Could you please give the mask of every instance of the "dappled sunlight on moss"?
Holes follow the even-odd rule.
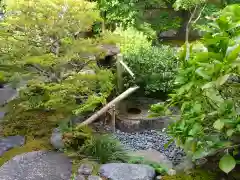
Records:
[[[20,147],[16,147],[12,149],[11,149],[3,154],[3,155],[0,159],[0,166],[17,155],[22,154],[28,152],[43,150],[51,150],[51,145],[49,144],[49,140],[46,138],[42,138],[44,139],[27,139],[27,140],[26,144]]]
[[[20,107],[17,104],[16,106],[17,102],[16,100],[14,104],[13,103],[9,104],[8,109],[10,109],[3,122],[3,130],[2,134],[5,136],[17,135],[21,135],[29,137],[48,137],[51,135],[52,129],[56,127],[59,121],[60,121],[65,118],[64,117],[63,113],[56,112],[38,111],[25,111]]]
[[[202,170],[196,170],[192,171],[192,172],[188,174],[182,173],[184,174],[179,174],[172,176],[165,176],[164,175],[163,180],[215,180],[216,178],[216,174]]]

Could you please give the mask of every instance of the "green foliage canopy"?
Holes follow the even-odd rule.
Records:
[[[198,43],[191,44],[190,51],[190,59],[185,61],[186,51],[184,47],[179,59],[181,66],[175,82],[178,87],[172,95],[169,102],[166,106],[167,109],[172,106],[180,106],[180,118],[169,126],[168,133],[174,137],[179,145],[184,148],[187,153],[191,154],[194,160],[217,153],[223,156],[220,161],[219,166],[224,172],[229,173],[235,167],[236,162],[232,155],[238,149],[239,145],[238,137],[240,132],[239,99],[239,80],[240,70],[239,57],[240,49],[239,38],[240,30],[239,32],[240,5],[227,6],[213,22],[204,27],[205,35],[203,39]],[[152,106],[152,111],[159,114],[163,108],[160,104]]]
[[[12,74],[16,73],[20,73],[21,77],[30,80],[27,87],[20,91],[21,105],[26,109],[41,109],[66,111],[78,114],[84,112],[94,109],[99,104],[104,103],[113,87],[112,81],[113,75],[110,70],[104,70],[99,68],[96,64],[96,60],[105,53],[101,46],[103,42],[108,43],[103,35],[99,38],[84,38],[83,34],[91,29],[93,24],[101,19],[95,3],[82,0],[51,0],[47,1],[43,0],[31,0],[27,1],[21,0],[17,1],[6,0],[4,2],[6,6],[5,19],[1,22],[0,39],[0,50],[1,54],[0,59],[1,70]],[[81,104],[76,104],[76,98]]]
[[[149,94],[157,92],[168,92],[172,89],[176,71],[177,71],[177,61],[174,54],[176,51],[175,49],[165,45],[159,46],[161,47],[151,46],[152,42],[148,40],[147,36],[142,32],[138,31],[134,28],[129,28],[124,30],[118,27],[114,33],[115,33],[121,37],[120,48],[124,58],[124,62],[126,62],[136,76],[134,80],[126,75],[125,84],[128,87],[134,84],[138,84],[146,94],[150,95]]]

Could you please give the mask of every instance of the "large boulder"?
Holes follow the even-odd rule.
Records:
[[[53,152],[39,151],[34,151],[36,152],[32,152],[26,153],[16,156],[12,159],[0,167],[0,174],[1,180],[70,180],[71,178],[71,174],[72,166],[71,162],[67,157],[60,153]]]
[[[135,164],[117,163],[108,163],[110,164],[105,164],[100,167],[99,173],[101,177],[112,180],[153,180],[155,176],[155,170],[151,167],[147,165]]]
[[[11,149],[12,148],[19,146],[21,146],[25,144],[25,138],[21,136],[11,136],[4,138],[0,138],[0,158],[3,154],[3,153]]]

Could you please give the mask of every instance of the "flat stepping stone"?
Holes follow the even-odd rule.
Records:
[[[0,157],[7,151],[15,147],[21,146],[25,144],[25,138],[22,136],[11,136],[4,138],[0,138]]]
[[[65,154],[54,152],[40,151],[36,151],[34,152],[30,152],[15,156],[14,158],[7,162],[2,166],[0,168],[0,174],[1,180],[70,180],[72,172],[71,173],[72,167],[71,161],[64,155]]]
[[[10,88],[0,88],[0,106],[4,105],[16,97],[18,93],[17,94],[17,90]]]
[[[0,119],[4,117],[5,116],[5,112],[0,111]]]
[[[115,163],[108,163],[110,164],[105,164],[101,166],[99,172],[100,176],[107,179],[116,180],[153,180],[155,176],[155,170],[151,167],[147,165],[137,164],[116,163]]]

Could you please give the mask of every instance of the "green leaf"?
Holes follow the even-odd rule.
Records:
[[[197,75],[201,76],[203,79],[209,80],[212,78],[207,74],[206,73],[203,68],[204,67],[201,67],[199,68],[195,71]]]
[[[212,100],[216,103],[222,103],[223,102],[223,98],[219,95],[219,92],[213,89],[208,89],[206,92],[206,96]]]
[[[207,153],[204,148],[202,148],[198,149],[193,155],[193,158],[194,160],[202,158],[208,155],[208,151]]]
[[[189,133],[190,136],[194,136],[198,134],[202,129],[202,125],[198,123],[195,123]]]
[[[221,130],[224,126],[224,121],[223,123],[220,119],[216,121],[215,121],[213,125],[214,128],[218,130]]]
[[[164,148],[167,149],[169,145],[173,142],[174,142],[174,139],[169,140],[165,145],[164,143]]]
[[[216,80],[216,84],[217,86],[221,86],[226,83],[226,82],[230,76],[230,74],[226,74],[226,75],[220,77]]]
[[[203,87],[202,85],[202,89],[206,89],[211,88],[215,85],[214,84],[213,82],[208,82],[210,83],[206,83]]]
[[[228,173],[234,169],[236,165],[236,161],[235,160],[231,155],[227,154],[225,154],[220,160],[219,164],[219,168],[226,173]]]
[[[234,130],[232,129],[228,129],[230,130],[226,130],[228,131],[226,132],[228,137],[231,137],[234,132]]]

